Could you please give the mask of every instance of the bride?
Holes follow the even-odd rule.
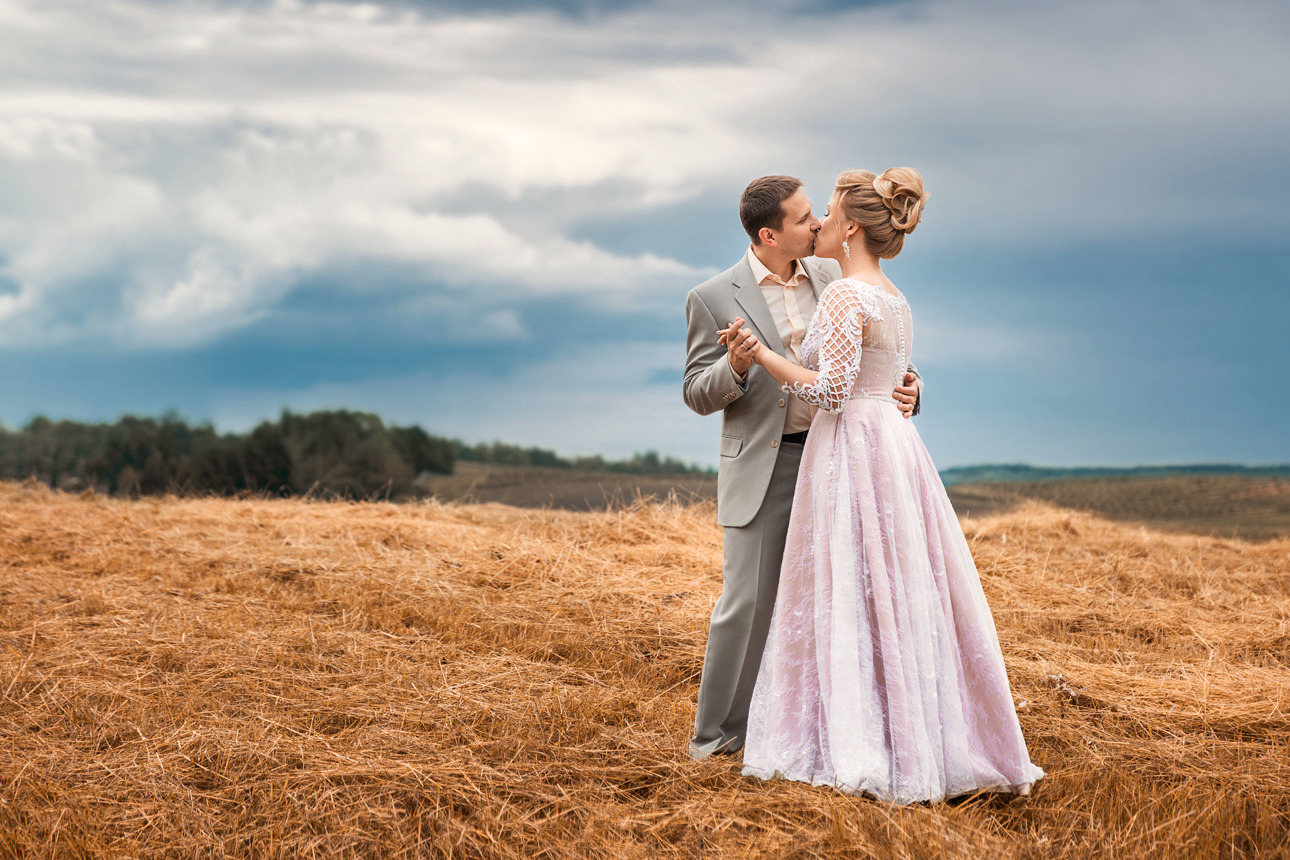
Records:
[[[910,168],[893,168],[880,175],[853,169],[840,174],[816,243],[815,255],[837,259],[844,275],[825,290],[802,346],[803,368],[754,342],[754,359],[790,393],[820,408],[808,432],[797,484],[772,624],[752,701],[742,772],[764,778],[782,777],[901,803],[933,800],[985,789],[1025,793],[1045,773],[1030,761],[1014,708],[997,635],[970,551],[939,476],[912,422],[903,420],[892,394],[907,368],[914,334],[908,301],[881,271],[880,260],[894,258],[919,222],[925,198],[920,173]]]

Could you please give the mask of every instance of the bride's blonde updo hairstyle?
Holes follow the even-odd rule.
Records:
[[[899,167],[888,169],[880,177],[867,170],[854,169],[845,171],[836,180],[835,193],[841,196],[840,204],[844,218],[860,225],[864,233],[866,246],[871,253],[882,259],[892,259],[901,252],[905,235],[912,232],[920,221],[926,197],[921,176],[914,168]]]

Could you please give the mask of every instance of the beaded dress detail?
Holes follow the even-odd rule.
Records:
[[[821,408],[810,427],[801,462],[771,627],[752,701],[744,757],[744,775],[804,781],[900,803],[935,800],[986,788],[1024,794],[1045,773],[1030,761],[1016,713],[994,624],[970,551],[942,482],[912,422],[901,417],[892,390],[903,378],[912,347],[912,316],[903,295],[847,278],[828,285],[801,348],[803,366],[819,372],[814,384],[785,386],[785,390]]]

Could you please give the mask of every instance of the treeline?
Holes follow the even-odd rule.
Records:
[[[288,495],[316,492],[353,497],[409,495],[416,477],[424,471],[451,473],[455,462],[453,442],[428,435],[421,427],[387,427],[377,415],[341,410],[300,415],[285,411],[277,421],[265,421],[247,434],[219,434],[208,424],[193,426],[171,414],[161,419],[126,417],[112,424],[92,424],[36,418],[20,431],[0,430],[0,477],[11,479],[33,478],[62,489],[93,489],[115,495],[212,493],[226,496],[243,492]]]
[[[246,434],[218,433],[210,424],[191,425],[173,413],[160,419],[125,417],[114,423],[91,424],[38,417],[16,432],[0,427],[0,479],[16,480],[35,479],[62,490],[91,489],[112,495],[199,494],[235,495],[241,493],[276,495],[316,494],[354,498],[417,496],[416,478],[425,473],[451,474],[458,459],[480,462],[643,473],[695,471],[681,462],[649,452],[618,463],[597,457],[568,460],[546,450],[501,444],[473,445],[431,435],[418,426],[387,426],[378,415],[340,409],[302,415],[285,411],[278,420],[265,421]]]
[[[707,474],[713,470],[688,464],[671,457],[661,457],[654,451],[638,453],[628,460],[609,461],[600,456],[565,458],[551,450],[533,447],[525,448],[498,442],[472,445],[456,442],[455,454],[460,460],[507,465],[534,466],[550,468],[586,471],[603,471],[628,474]]]

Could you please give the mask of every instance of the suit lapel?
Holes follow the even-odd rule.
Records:
[[[823,264],[812,265],[808,265],[805,259],[801,261],[804,268],[808,275],[816,300],[817,304],[831,281],[828,273]]]
[[[736,265],[732,277],[732,283],[737,288],[734,296],[735,300],[744,311],[748,320],[761,342],[780,355],[784,355],[784,348],[773,319],[761,290],[754,278],[746,257]]]

